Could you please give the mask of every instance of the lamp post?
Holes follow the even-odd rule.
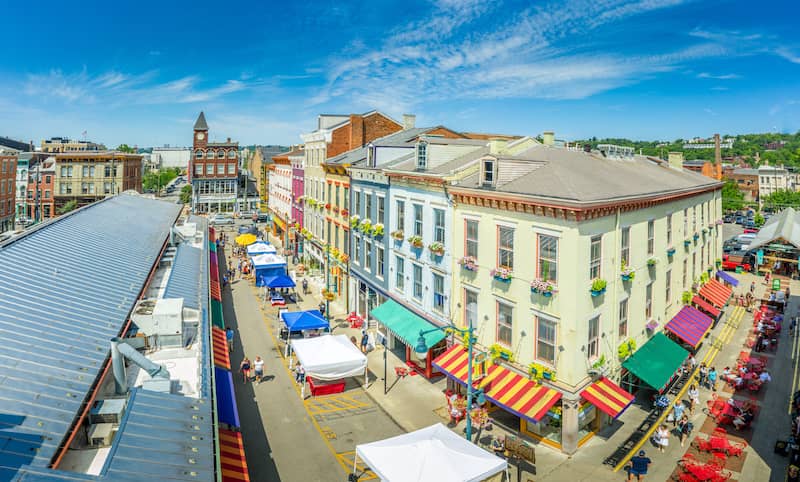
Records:
[[[484,393],[482,389],[475,389],[472,385],[473,363],[473,346],[477,340],[474,337],[474,329],[471,325],[467,328],[459,328],[452,324],[445,327],[438,327],[427,330],[421,330],[416,346],[414,348],[415,353],[420,357],[427,356],[428,348],[424,335],[439,330],[443,331],[449,329],[462,335],[467,334],[468,363],[466,411],[467,409],[466,424],[466,439],[471,442],[472,428],[471,418],[468,411],[471,410],[473,396],[475,396],[478,403],[482,405],[485,401]]]

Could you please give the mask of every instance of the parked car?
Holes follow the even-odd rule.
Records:
[[[735,221],[735,216],[731,214],[727,214],[723,216],[723,222],[726,223],[734,223]]]
[[[756,230],[754,231],[749,231],[752,232],[757,232],[756,225],[755,227],[755,223],[752,219],[748,219],[750,220],[746,220],[743,224],[744,229],[745,227],[745,233],[747,233],[749,228],[749,230]]]
[[[248,225],[243,225],[238,228],[238,234],[245,234],[250,233],[256,235],[259,233],[258,228],[254,225],[246,226]]]
[[[757,234],[759,231],[760,230],[753,225],[753,227],[745,227],[743,231],[745,235],[746,234]]]
[[[268,213],[261,212],[257,214],[256,221],[259,222],[267,222],[271,219]]]
[[[745,271],[751,271],[752,267],[754,264],[754,257],[751,253],[743,251],[736,251],[723,255],[722,260],[722,269],[728,271],[734,271],[738,268],[741,268]]]
[[[235,224],[235,222],[232,216],[228,214],[216,213],[209,216],[209,223],[213,225]]]
[[[735,224],[739,224],[739,225],[743,224],[746,220],[746,218],[745,217],[741,215],[737,215],[735,218]]]

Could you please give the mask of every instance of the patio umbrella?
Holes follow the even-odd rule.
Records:
[[[246,233],[239,236],[235,238],[236,243],[243,246],[246,246],[256,242],[257,239],[255,235],[250,233]]]

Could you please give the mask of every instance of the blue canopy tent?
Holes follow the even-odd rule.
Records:
[[[296,286],[296,283],[289,276],[281,274],[281,275],[274,276],[263,279],[264,285],[269,288],[292,288]]]
[[[287,265],[285,260],[283,257],[272,254],[262,254],[252,258],[252,262],[255,276],[255,286],[260,287],[266,286],[264,281],[269,278],[276,277],[282,275],[286,275],[287,271]]]
[[[287,326],[287,334],[285,356],[288,356],[289,340],[291,332],[296,332],[306,330],[324,329],[329,331],[329,321],[323,317],[322,313],[318,310],[309,310],[305,311],[298,311],[294,312],[282,311],[280,314],[281,321]]]

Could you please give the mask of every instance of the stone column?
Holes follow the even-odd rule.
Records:
[[[562,452],[569,455],[573,454],[578,450],[579,434],[579,416],[580,399],[577,394],[572,396],[577,398],[569,398],[566,394],[562,399],[562,442]]]

